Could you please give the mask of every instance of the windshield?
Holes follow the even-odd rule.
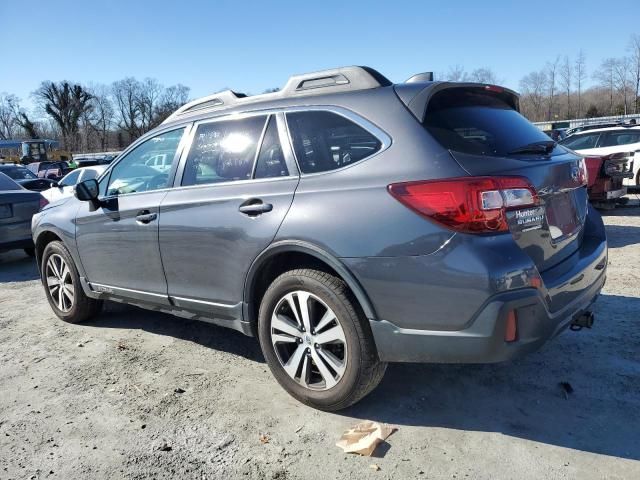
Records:
[[[8,176],[14,180],[20,180],[35,179],[39,178],[36,175],[26,168],[14,167],[16,168],[9,168],[0,170]]]
[[[549,142],[549,137],[520,114],[508,103],[502,94],[475,88],[451,88],[435,94],[429,103],[423,124],[432,136],[447,149],[464,153],[489,156],[503,156],[528,145]]]

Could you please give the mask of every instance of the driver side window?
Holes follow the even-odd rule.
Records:
[[[132,150],[115,165],[108,178],[108,184],[105,190],[101,189],[108,196],[156,190],[168,187],[168,170],[160,168],[148,160],[163,155],[173,160],[185,129],[181,128],[157,135],[145,141]]]

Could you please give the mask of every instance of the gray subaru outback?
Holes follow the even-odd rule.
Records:
[[[601,216],[588,204],[584,161],[577,154],[554,142],[519,114],[518,95],[505,88],[487,84],[439,82],[421,73],[398,85],[368,67],[348,67],[290,77],[282,91],[250,97],[228,90],[187,104],[123,152],[98,180],[87,180],[76,187],[75,196],[50,204],[33,218],[33,235],[45,294],[57,317],[75,324],[97,315],[105,298],[228,327],[257,338],[274,377],[294,398],[319,409],[338,410],[357,402],[380,382],[388,362],[481,363],[503,361],[534,350],[566,328],[592,326],[591,306],[606,280],[607,244]]]

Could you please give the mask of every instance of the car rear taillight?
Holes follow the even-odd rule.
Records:
[[[456,231],[468,233],[496,233],[509,231],[506,211],[538,205],[539,200],[535,189],[525,177],[463,177],[443,180],[408,182],[389,185],[388,189],[391,195],[406,206],[426,217]]]
[[[588,171],[585,158],[582,158],[579,163],[578,168],[579,168],[578,179],[578,183],[579,183],[583,186],[587,186],[588,184],[588,177],[589,179]]]
[[[45,197],[41,196],[40,195],[39,204],[39,211],[41,211],[45,206],[49,204],[49,202]]]

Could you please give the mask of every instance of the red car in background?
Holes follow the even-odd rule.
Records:
[[[50,179],[56,181],[60,179],[72,170],[67,162],[63,161],[46,161],[42,162],[34,162],[27,165],[27,168],[30,170],[40,178]]]
[[[594,206],[602,208],[613,208],[618,200],[627,193],[627,189],[623,184],[624,179],[633,178],[633,160],[634,152],[622,152],[608,155],[598,156],[587,156],[584,158],[588,174],[588,192],[590,201]]]

